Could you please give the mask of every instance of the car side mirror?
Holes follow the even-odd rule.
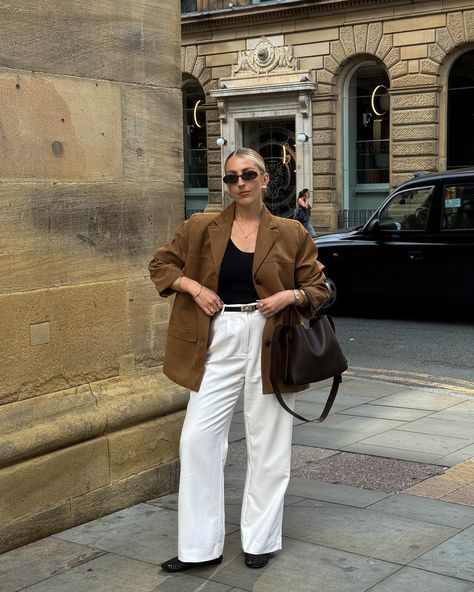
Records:
[[[377,218],[371,220],[367,226],[367,231],[374,234],[378,234],[380,231],[380,220]]]

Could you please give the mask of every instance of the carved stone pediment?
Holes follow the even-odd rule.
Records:
[[[293,54],[293,49],[291,45],[281,46],[275,46],[267,37],[262,37],[253,49],[239,51],[238,59],[238,63],[232,67],[232,77],[247,76],[252,73],[258,76],[274,73],[294,71],[298,69],[298,61]]]

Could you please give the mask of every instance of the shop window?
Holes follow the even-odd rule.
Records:
[[[184,123],[183,132],[184,162],[185,217],[187,218],[196,212],[203,211],[207,204],[208,198],[207,153],[207,139],[206,120],[204,108],[205,96],[201,85],[193,78],[183,80],[183,119]]]
[[[457,60],[451,70],[448,82],[448,106],[447,129],[447,168],[474,166],[474,50],[466,53]]]

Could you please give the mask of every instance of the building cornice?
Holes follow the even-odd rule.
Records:
[[[259,4],[241,7],[236,7],[215,11],[187,13],[181,17],[182,33],[189,33],[204,29],[208,30],[228,28],[238,25],[265,23],[293,18],[304,18],[320,14],[334,13],[352,10],[374,8],[383,5],[390,5],[397,6],[407,4],[407,0],[301,0],[301,1],[289,4]],[[417,0],[422,3],[430,0]]]

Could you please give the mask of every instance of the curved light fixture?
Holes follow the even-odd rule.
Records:
[[[202,103],[202,100],[198,99],[200,100],[197,100],[194,106],[193,115],[193,119],[196,126],[200,128],[205,127],[199,123],[197,119],[197,111],[199,107],[200,103]]]
[[[297,136],[297,141],[301,143],[307,142],[309,138],[309,137],[307,134],[303,133],[299,133]]]
[[[222,148],[223,146],[227,144],[227,140],[226,139],[222,137],[218,137],[216,141],[216,144]]]
[[[371,96],[371,107],[375,115],[379,116],[383,116],[386,112],[387,111],[378,112],[376,109],[375,104],[375,100],[376,94],[379,89],[385,89],[386,94],[388,91],[387,87],[384,85],[377,85],[374,89]]]

